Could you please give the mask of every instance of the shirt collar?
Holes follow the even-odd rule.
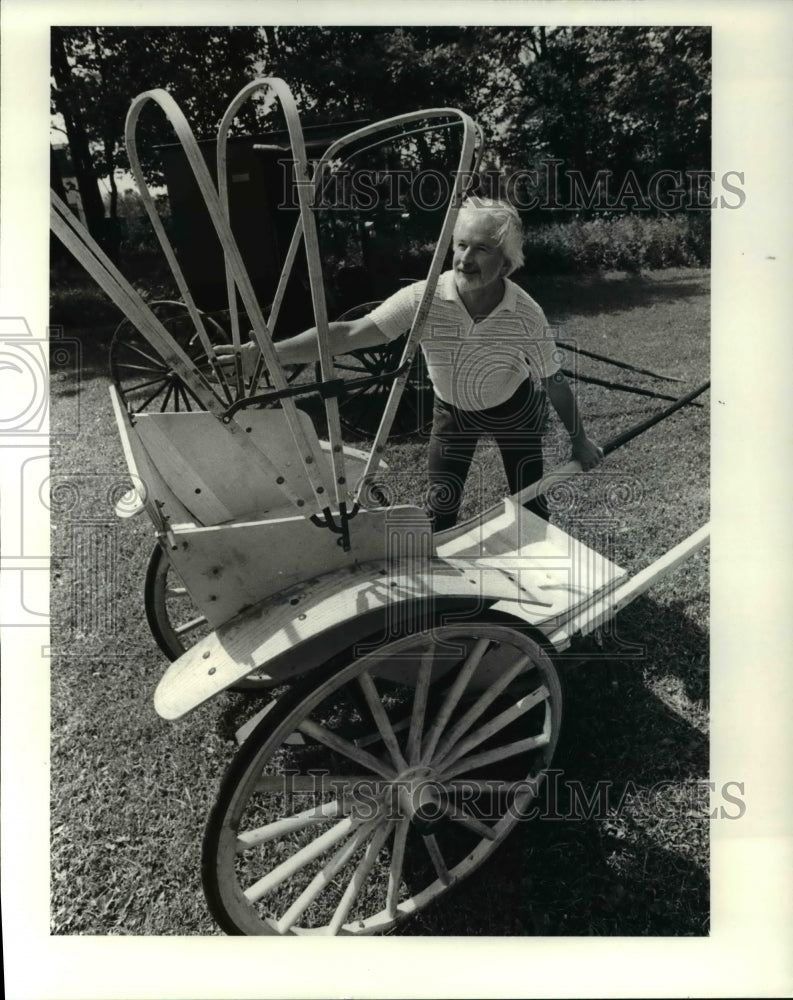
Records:
[[[453,269],[442,273],[439,279],[437,288],[441,299],[448,301],[456,301],[462,305],[456,286],[454,273]],[[505,290],[501,301],[489,314],[488,318],[502,311],[514,312],[516,308],[517,285],[508,278],[504,278]]]

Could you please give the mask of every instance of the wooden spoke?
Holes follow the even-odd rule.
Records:
[[[550,737],[544,733],[537,736],[518,741],[467,758],[463,758],[448,767],[442,768],[440,772],[440,779],[444,781],[473,768],[486,766],[525,752],[547,745]]]
[[[513,666],[488,688],[466,712],[439,744],[436,753],[436,759],[442,759],[455,742],[465,733],[492,703],[509,685],[512,681],[530,665],[531,661],[528,655],[521,655]]]
[[[238,834],[237,841],[237,852],[242,853],[269,841],[298,831],[308,826],[330,821],[342,814],[343,805],[340,799],[316,806],[289,817],[278,820],[255,829]]]
[[[379,733],[373,733],[369,735],[356,738],[356,745],[360,747],[364,747],[381,741],[382,738]],[[411,718],[407,717],[396,722],[392,723],[392,728],[395,734],[401,732],[409,726]]]
[[[161,403],[161,412],[165,412],[166,408],[174,390],[174,384],[171,380],[169,382],[166,394]]]
[[[396,772],[383,761],[352,743],[348,740],[333,733],[325,727],[310,720],[305,720],[299,724],[298,729],[305,735],[322,743],[332,749],[379,775],[388,779],[395,777]]]
[[[144,358],[154,364],[158,370],[168,371],[168,368],[163,363],[161,359],[146,352],[137,344],[130,342],[125,342],[124,348]],[[130,363],[123,362],[121,366],[127,368],[132,367]]]
[[[139,405],[135,412],[140,412],[152,402],[165,390],[168,385],[167,381],[163,381],[162,385]]]
[[[498,835],[496,830],[474,816],[465,805],[459,807],[453,806],[447,812],[447,816],[452,820],[461,824],[480,836],[492,841],[496,839]]]
[[[337,359],[334,363],[334,367],[339,370],[360,373],[358,374],[367,372],[367,369],[360,365],[342,364]]]
[[[549,697],[549,691],[544,685],[526,696],[476,730],[468,737],[460,742],[450,750],[446,757],[439,757],[435,762],[435,766],[441,768],[455,761],[478,745],[483,742]]]
[[[341,840],[350,834],[356,824],[352,817],[347,817],[306,846],[299,850],[247,889],[244,894],[251,903],[261,899],[281,884],[324,853]]]
[[[269,794],[283,793],[287,791],[299,794],[318,794],[324,792],[330,792],[342,797],[361,785],[367,792],[378,793],[388,784],[387,780],[377,778],[372,775],[333,775],[321,772],[316,774],[264,774],[259,777],[256,786],[256,791]]]
[[[443,731],[471,677],[478,666],[490,644],[490,640],[486,638],[479,638],[460,669],[457,677],[447,693],[442,706],[428,733],[426,743],[422,749],[421,763],[426,763],[431,760]]]
[[[373,820],[358,829],[350,839],[331,859],[314,878],[276,924],[276,930],[281,934],[287,933],[307,908],[314,902],[361,847],[377,825],[378,820]]]
[[[159,384],[166,375],[168,370],[162,369],[159,370],[150,368],[145,368],[141,366],[123,366],[126,368],[150,374],[154,373],[156,377],[147,380],[147,381],[128,387],[125,391],[129,393],[155,384]]]
[[[414,695],[411,719],[406,751],[409,764],[413,767],[420,762],[421,740],[431,677],[435,647],[434,641],[430,639],[430,645],[422,656]]]
[[[406,841],[410,826],[410,821],[406,819],[399,823],[395,834],[388,880],[386,910],[389,917],[393,919],[396,915],[399,899],[399,891],[403,866]]]
[[[428,853],[431,859],[439,879],[444,886],[449,886],[452,880],[434,835],[430,834],[422,838]]]
[[[207,619],[202,616],[201,617],[197,617],[179,626],[174,628],[175,633],[179,636],[185,635],[195,629],[207,624]]]
[[[329,925],[329,933],[335,935],[339,933],[355,900],[361,891],[376,861],[380,851],[395,825],[395,821],[391,820],[383,824],[381,828],[368,843],[363,857],[356,869],[346,889]]]
[[[379,732],[397,770],[402,770],[407,766],[398,743],[394,730],[378,694],[375,683],[368,673],[362,673],[358,680]]]
[[[468,778],[462,779],[448,780],[445,784],[446,789],[453,795],[460,793],[464,795],[470,795],[473,791],[476,795],[507,796],[525,791],[525,781],[508,781],[497,779],[487,779]]]
[[[188,412],[193,412],[193,406],[190,395],[186,390],[184,386],[179,386],[178,390],[182,397],[184,404],[185,410]]]

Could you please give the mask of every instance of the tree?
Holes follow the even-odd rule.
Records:
[[[52,113],[62,115],[89,228],[102,242],[107,242],[108,230],[97,178],[108,176],[111,192],[109,206],[111,227],[116,227],[118,198],[116,172],[129,167],[123,141],[125,119],[132,98],[140,92],[159,87],[166,88],[186,112],[196,133],[213,134],[228,102],[253,75],[253,63],[263,54],[263,34],[255,27],[223,28],[166,28],[70,27],[52,29]],[[146,147],[175,140],[172,131],[160,113],[142,115],[140,132],[146,139]],[[145,163],[147,177],[152,184],[163,181],[155,161]]]

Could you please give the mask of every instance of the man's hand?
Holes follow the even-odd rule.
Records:
[[[604,456],[603,450],[586,436],[579,438],[572,441],[572,458],[580,463],[583,471],[588,471],[594,468],[603,460]]]
[[[242,366],[243,378],[247,381],[252,378],[259,355],[258,346],[251,340],[240,345],[239,352]],[[234,356],[237,350],[233,344],[224,344],[216,346],[215,350],[218,357],[220,366],[227,372],[232,372],[234,365]]]

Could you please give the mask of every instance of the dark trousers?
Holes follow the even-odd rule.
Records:
[[[547,416],[547,400],[544,392],[528,378],[509,400],[490,409],[473,411],[459,409],[436,398],[434,407],[428,459],[429,489],[425,508],[437,532],[453,526],[456,522],[465,483],[477,442],[483,434],[491,434],[500,450],[511,495],[541,478],[543,470],[542,438]],[[542,496],[525,504],[526,508],[548,520],[547,504]]]

